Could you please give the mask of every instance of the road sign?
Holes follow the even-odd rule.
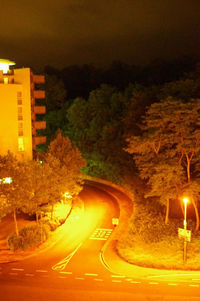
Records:
[[[180,238],[184,238],[186,241],[191,242],[191,232],[192,231],[181,228],[178,228],[178,237]]]
[[[117,218],[112,218],[112,224],[116,227],[119,223],[119,219]]]

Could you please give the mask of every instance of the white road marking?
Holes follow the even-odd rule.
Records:
[[[197,284],[191,284],[188,286],[193,287],[199,287],[199,285]]]
[[[173,286],[177,286],[177,283],[168,283],[168,285]]]
[[[27,274],[29,273],[25,274],[25,276],[32,277],[35,275],[33,274]]]
[[[18,275],[18,273],[13,273],[11,272],[8,274],[13,275]]]
[[[36,272],[43,273],[49,272],[46,270],[36,270]]]
[[[141,283],[142,282],[136,281],[130,281],[130,283],[137,284]]]
[[[198,279],[192,279],[192,281],[200,281],[200,278],[196,278]]]
[[[92,280],[96,281],[103,281],[103,279],[98,278],[96,278]]]
[[[17,268],[13,268],[10,270],[17,271],[24,271],[24,269]]]
[[[85,280],[85,278],[81,277],[75,277],[76,280]]]
[[[63,274],[67,274],[71,275],[72,273],[73,272],[61,271],[58,273]]]
[[[62,260],[56,264],[52,267],[52,270],[56,270],[60,271],[64,270],[66,266],[69,262],[73,256],[75,254],[82,244],[83,243],[80,243],[75,250]]]
[[[92,234],[89,239],[98,240],[107,240],[110,235],[111,234],[113,230],[111,229],[101,228],[97,228]]]
[[[111,277],[121,278],[125,278],[125,276],[123,275],[111,275]]]
[[[154,285],[158,285],[160,283],[156,282],[149,282],[149,284]]]
[[[63,279],[67,279],[67,277],[61,276],[60,276],[57,278]]]
[[[86,276],[98,276],[98,274],[88,273],[83,274]]]

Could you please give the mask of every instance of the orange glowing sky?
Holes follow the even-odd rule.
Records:
[[[1,45],[0,58],[7,58],[15,61],[21,66],[42,66],[49,65],[61,67],[76,64],[92,63],[99,65],[109,64],[114,60],[120,60],[124,62],[137,64],[146,63],[155,58],[171,58],[184,55],[200,55],[200,0],[194,0],[105,0],[33,0],[7,1],[1,0],[0,37]]]

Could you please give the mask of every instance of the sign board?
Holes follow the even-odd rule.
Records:
[[[119,219],[117,218],[112,218],[112,223],[115,227],[116,226],[119,224]]]
[[[180,238],[184,238],[186,241],[191,242],[191,232],[192,231],[181,228],[178,228],[178,237]]]

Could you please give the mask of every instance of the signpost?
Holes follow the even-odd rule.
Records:
[[[119,223],[119,219],[117,218],[112,218],[112,223],[114,226],[115,228]]]
[[[191,230],[187,230],[183,228],[178,228],[178,237],[181,238],[185,239],[187,242],[191,242]]]

